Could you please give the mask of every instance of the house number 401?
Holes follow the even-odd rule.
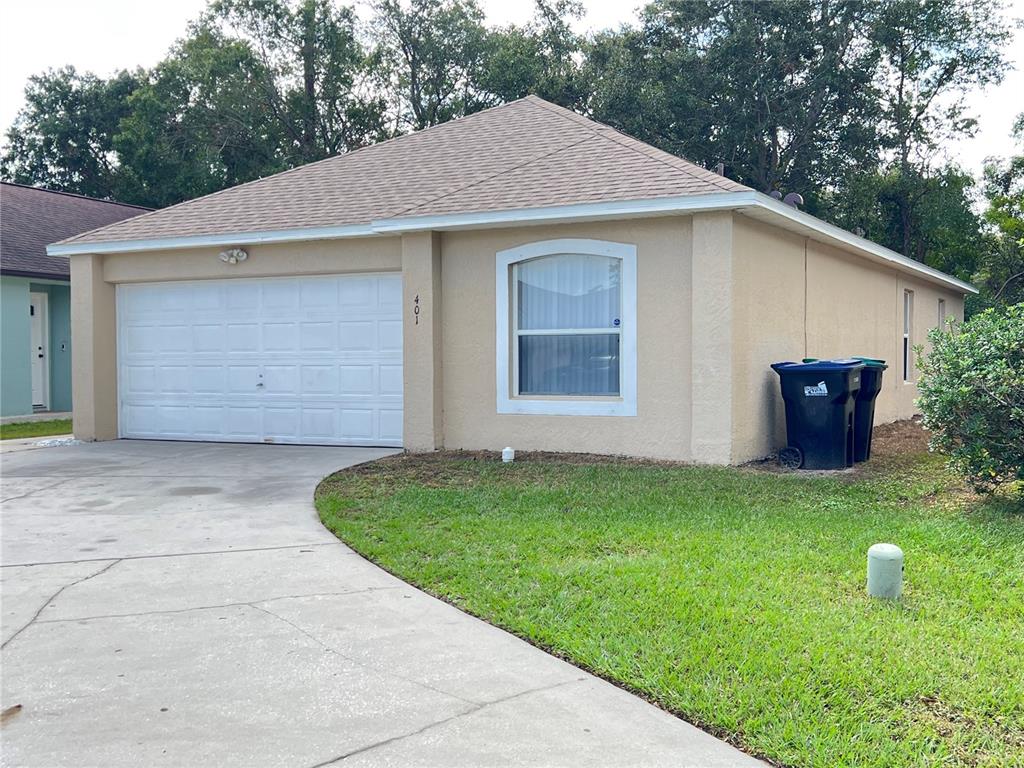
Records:
[[[420,305],[420,298],[418,294],[414,297],[414,306],[413,311],[415,319],[415,325],[419,325]]]

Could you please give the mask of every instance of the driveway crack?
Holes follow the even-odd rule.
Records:
[[[310,768],[324,768],[328,766],[338,764],[351,757],[416,736],[435,728],[479,712],[496,705],[540,692],[555,689],[583,681],[586,677],[580,677],[530,689],[493,700],[477,704],[466,710],[426,725],[410,732],[382,740],[350,751],[339,756],[314,765]]]
[[[93,615],[56,619],[39,619],[37,623],[62,623],[150,616],[169,615],[237,607],[250,607],[262,610],[254,603],[265,603],[284,600],[314,597],[345,596],[385,590],[403,589],[404,585],[397,585],[390,587],[370,587],[363,589],[283,595],[267,598],[256,601],[243,601],[194,606],[183,608]]]
[[[24,499],[39,493],[47,491],[77,478],[65,478],[54,483],[38,488],[32,490],[22,494],[0,499],[0,504],[5,504],[17,500]],[[18,479],[17,477],[12,479]]]
[[[106,565],[92,573],[75,580],[63,586],[47,599],[35,613],[30,620],[13,634],[0,646],[0,650],[6,648],[11,642],[32,625],[34,624],[45,609],[52,604],[54,600],[58,597],[66,590],[84,582],[97,577],[105,573],[120,562],[122,559],[116,559],[111,561]]]
[[[288,619],[260,605],[251,602],[251,607],[261,611],[290,626],[325,650],[360,667],[388,677],[394,678],[402,681],[463,702],[478,707],[480,703],[449,692],[415,679],[381,668],[345,654],[324,642],[307,630]]]

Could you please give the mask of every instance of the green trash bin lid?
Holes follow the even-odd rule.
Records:
[[[888,367],[884,359],[879,359],[856,356],[854,356],[848,359],[856,360],[864,363],[866,367],[880,368],[884,370]],[[818,362],[819,358],[803,358],[802,363],[811,363]]]
[[[853,356],[855,357],[850,358],[860,361],[864,363],[866,367],[871,367],[885,369],[888,367],[885,360],[872,358]]]

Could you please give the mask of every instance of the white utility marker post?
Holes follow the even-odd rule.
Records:
[[[870,596],[888,599],[897,599],[901,596],[903,579],[904,557],[902,550],[898,546],[887,543],[878,543],[870,547],[868,551],[867,580],[867,591]]]

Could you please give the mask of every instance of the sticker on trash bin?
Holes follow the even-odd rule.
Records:
[[[810,397],[827,396],[828,392],[826,382],[822,381],[814,386],[805,386],[804,391],[805,397]]]

